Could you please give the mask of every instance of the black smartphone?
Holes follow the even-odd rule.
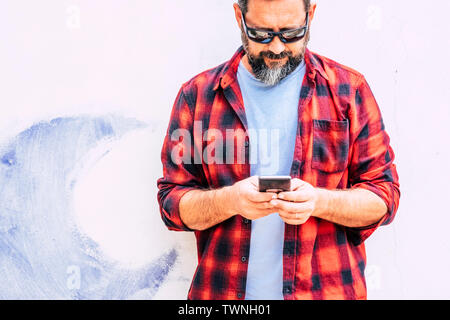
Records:
[[[262,192],[275,192],[277,193],[283,191],[290,191],[291,185],[291,177],[289,176],[259,176],[258,180],[259,186],[259,191]]]

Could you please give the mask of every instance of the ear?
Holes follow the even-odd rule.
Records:
[[[236,3],[234,3],[233,6],[235,13],[235,18],[237,23],[240,30],[242,30],[242,25],[241,27],[242,22],[241,17],[241,10],[238,4]]]
[[[309,15],[309,20],[312,21],[314,17],[315,13],[315,12],[317,5],[316,1],[312,1],[310,6]]]

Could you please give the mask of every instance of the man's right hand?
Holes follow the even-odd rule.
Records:
[[[229,187],[229,198],[231,209],[234,214],[239,214],[245,218],[252,220],[259,219],[277,211],[277,209],[269,202],[277,197],[277,193],[267,192],[259,192],[258,187],[258,176],[253,176],[240,181]]]
[[[183,223],[192,230],[204,230],[224,221],[236,215],[240,215],[247,219],[252,220],[261,218],[278,211],[269,201],[277,197],[277,193],[263,192],[258,192],[258,177],[255,176],[242,180],[230,186],[224,187],[220,189],[206,190],[192,190],[185,193],[180,200],[180,217]]]

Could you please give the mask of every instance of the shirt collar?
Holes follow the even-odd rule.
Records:
[[[236,81],[237,77],[236,76],[239,64],[241,60],[245,53],[243,46],[240,46],[231,59],[226,63],[216,79],[217,79],[214,86],[214,90],[216,90],[220,87],[225,90],[232,82]],[[306,72],[309,78],[313,80],[318,72],[321,76],[327,80],[329,80],[327,75],[325,71],[320,63],[311,51],[307,48],[305,51],[305,58]]]

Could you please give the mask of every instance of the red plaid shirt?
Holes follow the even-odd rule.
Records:
[[[378,223],[364,228],[350,228],[312,217],[303,225],[285,225],[283,256],[283,294],[285,299],[366,299],[366,289],[364,273],[366,261],[364,242],[380,225],[391,223],[398,208],[400,192],[394,157],[378,106],[368,84],[360,73],[326,58],[306,50],[305,56],[306,72],[302,85],[299,104],[299,115],[294,157],[290,173],[292,177],[299,178],[317,187],[332,189],[364,188],[373,192],[383,199],[389,211]],[[237,69],[244,52],[241,46],[230,61],[198,75],[183,85],[175,101],[162,151],[163,177],[158,180],[158,200],[163,221],[170,230],[191,231],[180,219],[179,200],[188,190],[218,188],[232,184],[250,176],[249,149],[245,111],[241,92],[236,76]],[[252,222],[238,215],[204,231],[195,231],[198,253],[198,265],[188,295],[188,299],[245,299],[245,291]],[[225,159],[211,163],[200,159],[217,130],[225,136],[229,129],[234,129],[236,146],[233,164]],[[177,128],[190,135],[179,139],[174,134]],[[178,153],[183,161],[173,160],[172,155]],[[243,155],[245,161],[238,161],[239,154]],[[229,154],[230,149],[222,154]]]

